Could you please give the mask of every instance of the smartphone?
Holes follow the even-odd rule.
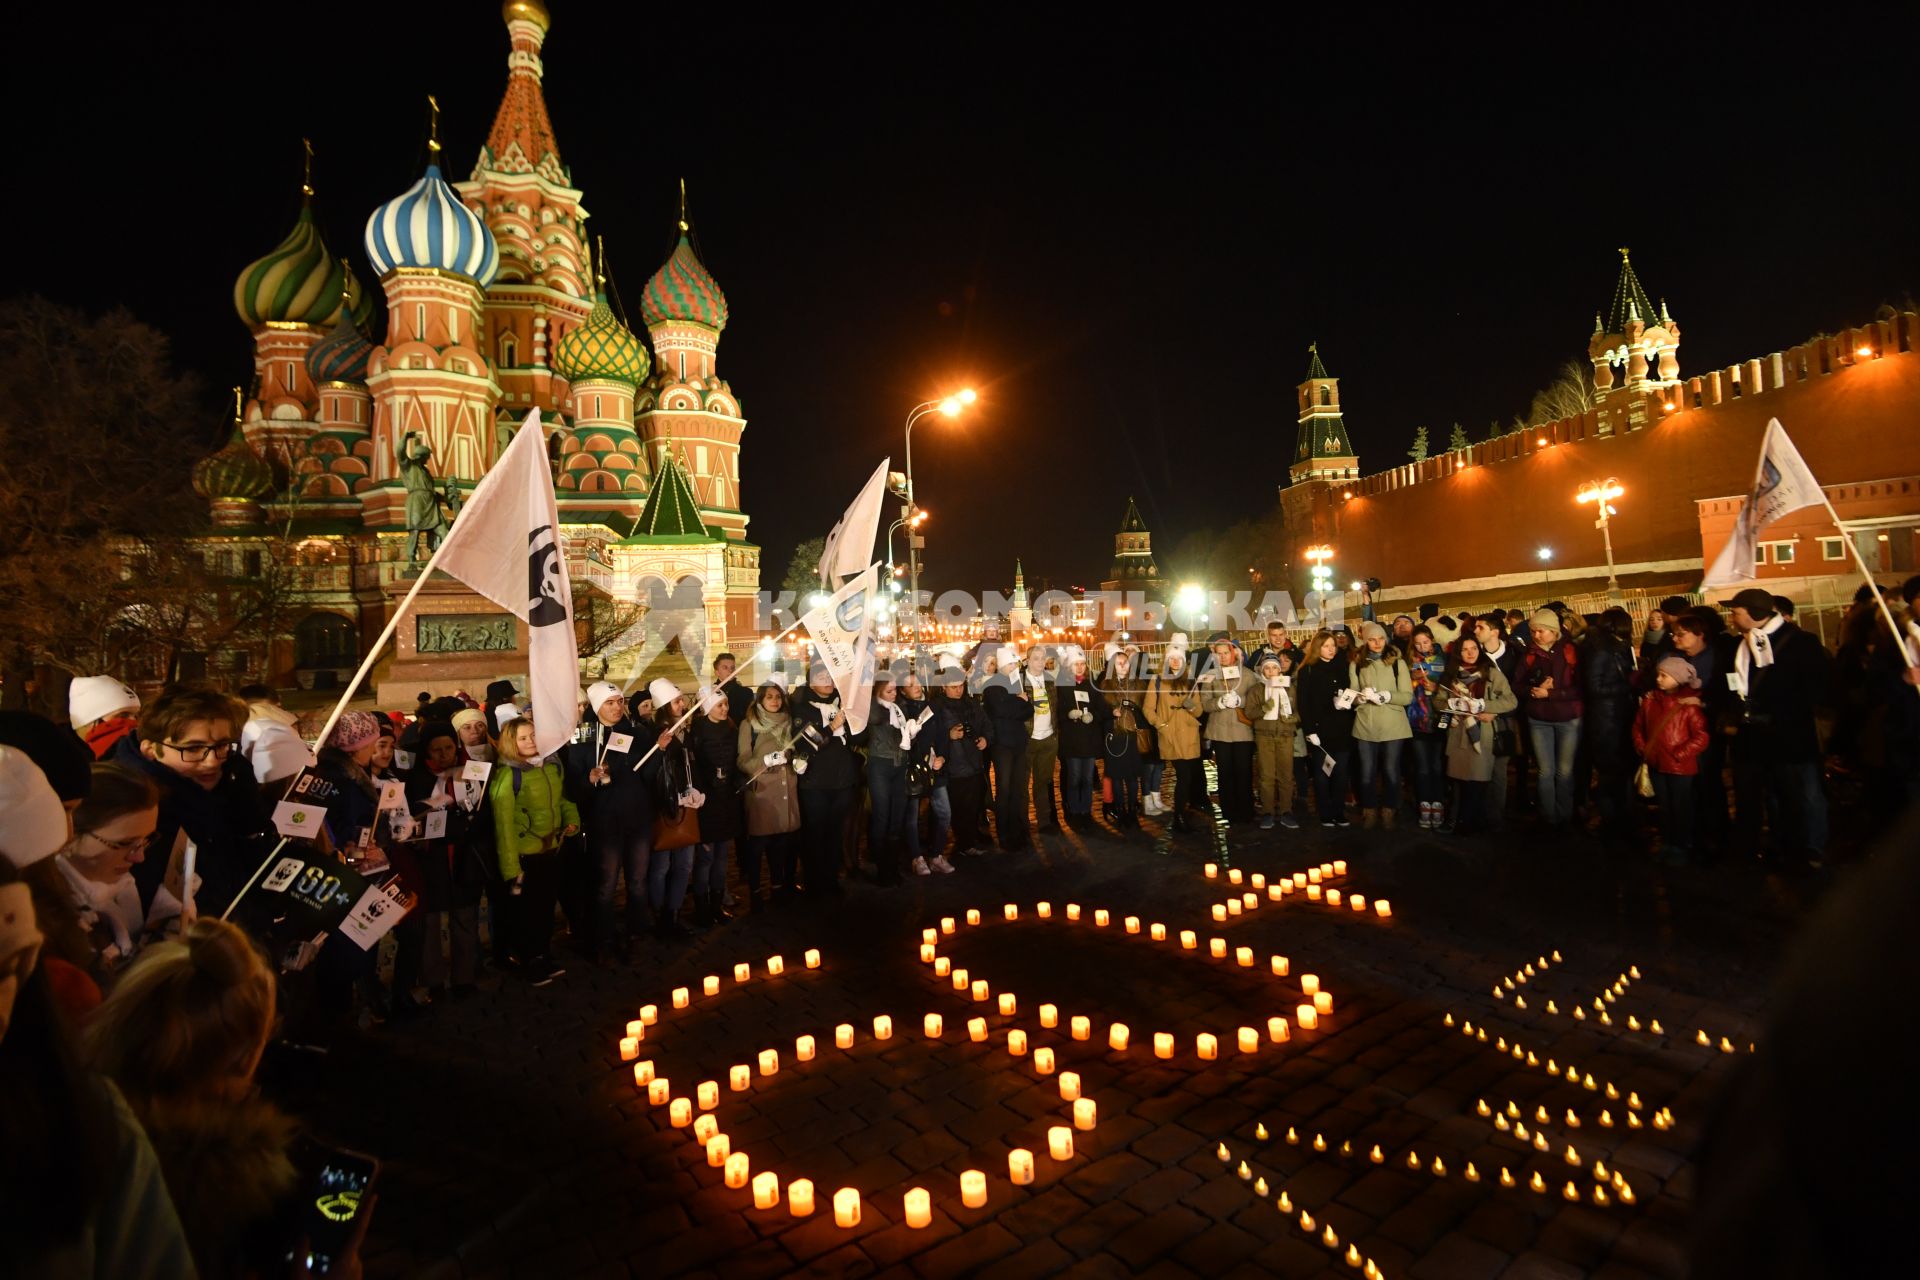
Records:
[[[305,1257],[290,1255],[289,1260],[304,1266],[311,1275],[329,1275],[339,1254],[353,1236],[360,1213],[379,1173],[379,1162],[372,1157],[351,1150],[315,1146],[301,1164],[312,1172],[307,1176],[297,1239],[306,1241]]]

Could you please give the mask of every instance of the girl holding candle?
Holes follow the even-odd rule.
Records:
[[[1160,755],[1173,769],[1175,781],[1171,829],[1177,833],[1191,833],[1197,829],[1185,819],[1189,805],[1206,804],[1204,778],[1201,767],[1199,718],[1203,705],[1192,680],[1184,634],[1176,632],[1164,655],[1162,669],[1150,680],[1145,704],[1147,717],[1156,731]]]
[[[1152,742],[1152,732],[1145,712],[1146,684],[1137,674],[1138,649],[1130,646],[1113,650],[1097,687],[1110,710],[1111,718],[1103,736],[1102,755],[1105,780],[1112,793],[1105,815],[1123,829],[1138,828],[1138,815],[1142,807],[1143,741]],[[1158,810],[1157,790],[1147,813]]]
[[[1465,834],[1484,828],[1488,821],[1484,797],[1494,769],[1504,765],[1493,752],[1494,723],[1499,715],[1513,712],[1519,703],[1505,677],[1473,636],[1463,636],[1443,673],[1442,684],[1446,694],[1444,719],[1447,723],[1446,771],[1455,788],[1454,822],[1440,826],[1440,831]]]

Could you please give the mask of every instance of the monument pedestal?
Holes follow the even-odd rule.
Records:
[[[439,697],[463,691],[482,700],[486,684],[497,679],[515,677],[523,686],[528,668],[525,624],[459,581],[437,571],[421,588],[408,614],[395,630],[392,652],[377,683],[374,694],[380,708],[412,710],[421,691]],[[383,585],[389,618],[413,585],[413,578],[397,577]]]

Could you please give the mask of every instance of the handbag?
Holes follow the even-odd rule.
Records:
[[[1503,725],[1496,722],[1492,745],[1495,758],[1513,757],[1519,754],[1517,729],[1511,723]]]
[[[656,815],[651,848],[658,851],[679,849],[699,843],[700,834],[697,809],[681,805],[676,817],[669,819],[663,815]]]
[[[1649,799],[1654,798],[1656,794],[1654,786],[1651,781],[1651,775],[1650,766],[1643,761],[1636,770],[1634,777],[1634,784],[1637,792],[1641,797]]]

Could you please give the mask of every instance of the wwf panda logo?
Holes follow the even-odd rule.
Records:
[[[527,620],[530,627],[537,628],[565,622],[568,615],[567,603],[563,597],[560,551],[551,525],[543,525],[530,533],[529,562],[529,584],[530,606]]]

